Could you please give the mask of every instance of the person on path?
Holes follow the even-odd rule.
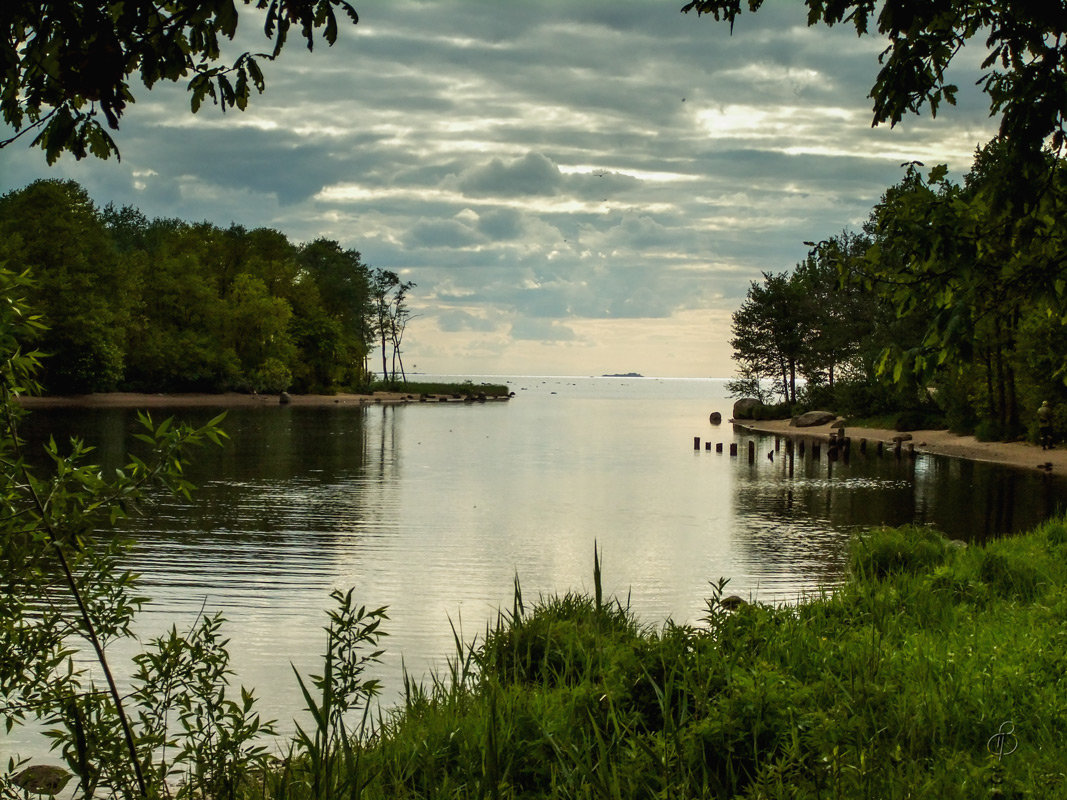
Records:
[[[1039,440],[1043,450],[1053,449],[1052,424],[1052,411],[1047,400],[1042,403],[1036,414],[1039,428]]]

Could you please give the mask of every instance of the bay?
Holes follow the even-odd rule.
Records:
[[[849,464],[767,457],[774,449],[773,437],[747,435],[707,421],[712,410],[730,416],[724,380],[473,376],[474,382],[508,383],[516,396],[508,402],[311,407],[283,406],[231,410],[225,423],[229,445],[196,452],[188,474],[199,487],[191,502],[158,495],[147,514],[125,527],[136,543],[129,559],[151,601],[137,623],[141,638],[190,627],[201,613],[224,613],[237,682],[255,687],[264,713],[289,732],[300,705],[292,669],[315,672],[331,589],[353,587],[359,603],[389,607],[387,650],[380,668],[386,706],[398,698],[405,669],[417,679],[443,667],[454,652],[453,628],[464,642],[477,639],[501,609],[510,609],[516,576],[528,604],[542,594],[592,590],[594,546],[602,553],[604,586],[651,624],[699,621],[711,581],[729,577],[728,592],[766,602],[793,602],[841,580],[849,539],[863,526],[912,522],[935,525],[953,537],[973,541],[1022,529],[1063,508],[1065,482],[1049,476],[925,455],[912,460],[853,457]],[[116,465],[135,444],[133,411],[96,409],[35,411],[28,432],[38,439],[77,433],[95,445],[101,462]],[[741,446],[738,459],[693,447],[693,438]],[[30,734],[15,730],[0,751],[37,748]],[[201,423],[215,412],[175,408],[174,415]],[[130,642],[113,648],[112,657],[124,661],[136,648]],[[748,441],[755,441],[757,458],[746,458]]]

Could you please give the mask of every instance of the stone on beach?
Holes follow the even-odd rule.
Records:
[[[825,425],[836,420],[837,415],[831,412],[825,411],[809,411],[792,419],[790,425],[794,427],[809,427]]]
[[[732,416],[736,419],[741,419],[751,415],[753,410],[763,405],[761,401],[755,398],[741,398],[734,402],[732,409]]]

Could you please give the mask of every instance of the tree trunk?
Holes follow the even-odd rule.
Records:
[[[381,333],[382,368],[384,381],[389,381],[389,375],[386,352],[386,341],[385,330],[383,326]]]

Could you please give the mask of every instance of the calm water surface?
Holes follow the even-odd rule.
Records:
[[[722,380],[527,378],[505,378],[517,396],[508,403],[313,408],[271,407],[230,411],[225,426],[232,440],[224,449],[198,451],[188,474],[200,487],[192,503],[161,497],[149,515],[129,526],[137,542],[131,561],[152,601],[139,620],[143,637],[191,625],[201,610],[225,612],[238,681],[256,687],[264,712],[287,728],[299,708],[290,662],[305,673],[315,668],[331,589],[353,587],[361,603],[389,606],[387,653],[381,669],[387,702],[398,695],[403,667],[418,677],[444,665],[453,648],[452,623],[468,641],[510,603],[516,574],[527,601],[538,595],[591,588],[594,542],[602,549],[605,590],[625,599],[648,622],[699,620],[710,580],[729,577],[729,591],[767,601],[789,601],[840,579],[847,541],[858,527],[914,521],[934,524],[957,538],[978,539],[1030,526],[1060,508],[1067,495],[1063,482],[1044,476],[925,455],[913,461],[854,457],[849,464],[766,458],[774,438],[735,435],[730,425],[710,426],[710,411],[730,412]],[[116,410],[34,412],[33,427],[39,435],[77,432],[99,447],[99,460],[115,464],[133,446],[134,413]],[[757,443],[755,461],[693,449],[693,436],[715,442]],[[34,749],[28,735],[15,730],[0,751]],[[183,410],[174,413],[202,422],[212,413]]]

